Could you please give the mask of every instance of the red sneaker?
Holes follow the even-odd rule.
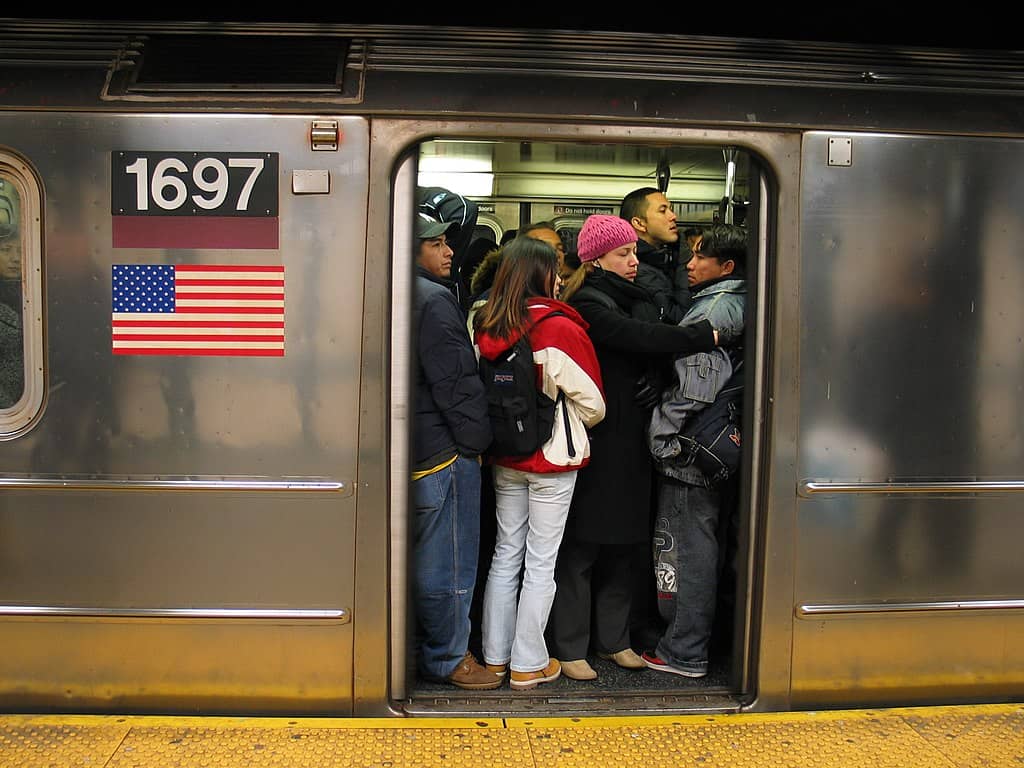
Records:
[[[641,657],[647,668],[654,670],[691,678],[701,678],[706,676],[706,670],[693,670],[677,667],[672,665],[651,652],[644,652]]]

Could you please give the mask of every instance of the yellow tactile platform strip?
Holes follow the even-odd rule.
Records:
[[[197,718],[88,716],[0,716],[0,768],[305,768],[392,768],[446,766],[549,768],[651,766],[848,768],[956,768],[1024,765],[1024,704],[750,715],[564,719],[453,719]]]

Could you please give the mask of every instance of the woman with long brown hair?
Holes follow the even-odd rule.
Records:
[[[544,634],[555,591],[554,567],[578,471],[590,461],[587,429],[602,420],[605,410],[599,366],[583,320],[573,308],[553,298],[559,286],[556,252],[544,241],[521,236],[507,244],[488,301],[475,317],[475,339],[482,357],[493,361],[506,354],[525,334],[532,352],[538,389],[555,403],[553,426],[549,440],[527,456],[492,456],[496,498],[497,538],[484,596],[482,636],[484,659],[489,669],[502,676],[510,666],[511,688],[521,691],[558,678],[560,664],[548,655]]]

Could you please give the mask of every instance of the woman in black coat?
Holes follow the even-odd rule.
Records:
[[[642,393],[651,370],[677,355],[712,350],[718,335],[706,321],[684,327],[663,324],[649,292],[634,283],[639,263],[635,255],[637,235],[629,223],[615,216],[589,216],[578,237],[578,252],[582,265],[560,295],[589,323],[588,331],[600,363],[606,398],[606,418],[590,431],[591,464],[579,473],[556,570],[557,590],[549,624],[551,649],[567,677],[584,681],[597,677],[586,658],[591,642],[592,613],[595,651],[625,668],[645,669],[643,661],[629,646],[629,619],[632,588],[631,559],[637,545],[650,546],[649,519],[652,467],[645,434],[651,410]]]

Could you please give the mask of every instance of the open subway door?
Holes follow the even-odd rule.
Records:
[[[403,155],[394,174],[392,280],[392,602],[392,694],[413,714],[530,712],[587,713],[654,711],[736,710],[755,696],[754,630],[761,575],[756,504],[764,415],[762,407],[766,361],[768,268],[766,254],[772,217],[767,213],[771,183],[754,152],[722,144],[666,144],[664,134],[659,144],[610,143],[605,131],[600,143],[451,138],[421,142]],[[650,671],[625,671],[591,653],[590,660],[599,673],[597,682],[562,679],[529,692],[510,692],[507,684],[495,691],[469,692],[419,677],[416,668],[416,629],[411,564],[416,556],[406,517],[415,514],[410,502],[406,451],[412,431],[410,384],[417,364],[408,342],[419,329],[409,328],[408,311],[412,299],[413,216],[418,200],[415,189],[443,184],[473,200],[488,227],[478,227],[482,241],[499,232],[512,233],[526,225],[545,221],[566,246],[567,264],[573,261],[577,231],[590,214],[617,215],[625,193],[657,184],[655,167],[677,168],[677,176],[665,179],[680,233],[680,264],[690,259],[683,230],[725,223],[745,226],[748,245],[747,400],[742,423],[746,439],[738,507],[722,525],[722,568],[711,668],[707,678],[696,680]],[[481,547],[469,649],[480,658],[480,606],[495,536],[493,491],[488,492],[490,468],[485,466],[481,510]],[[636,578],[650,588],[635,600],[639,618],[634,648],[651,650],[659,637],[650,630],[663,628],[655,614],[652,545],[650,537],[637,558]]]

